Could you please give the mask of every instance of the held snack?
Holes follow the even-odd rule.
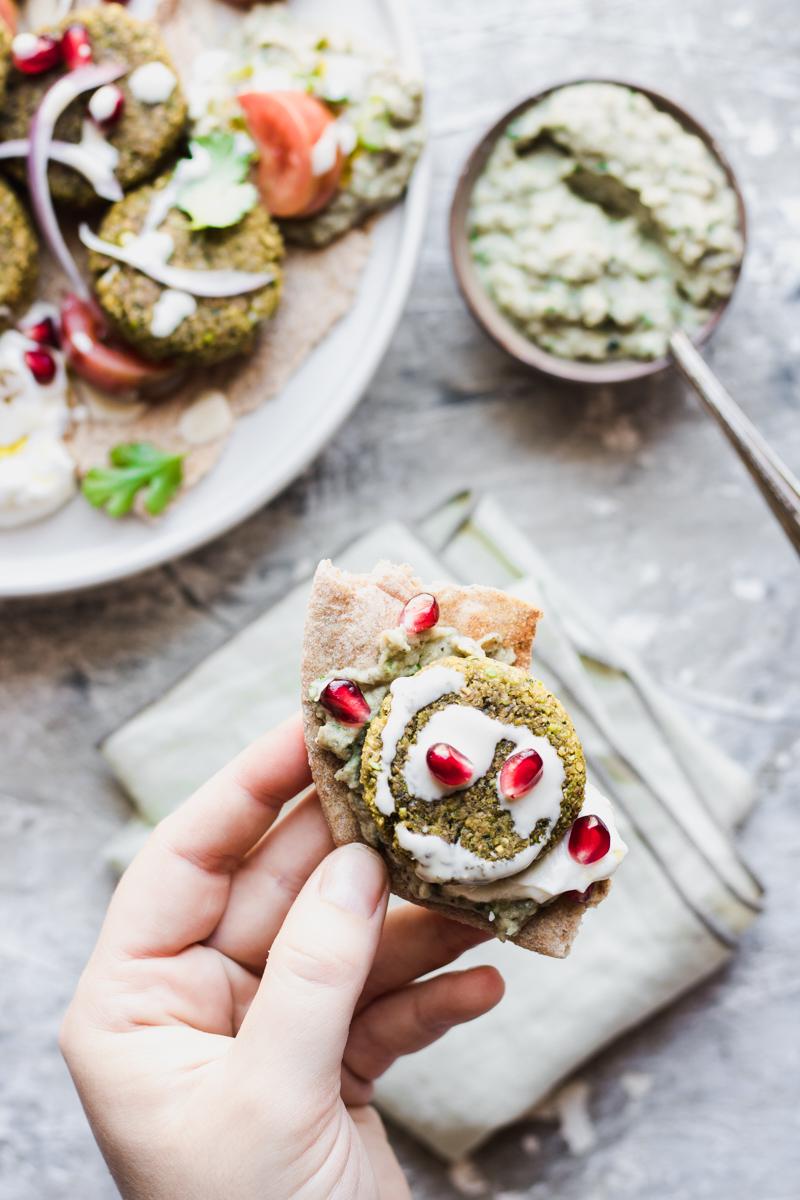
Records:
[[[608,800],[586,783],[584,755],[572,722],[558,699],[527,673],[539,612],[526,602],[490,588],[443,585],[427,591],[409,568],[381,562],[370,575],[349,575],[325,561],[317,569],[308,608],[303,657],[303,689],[306,738],[314,780],[336,843],[363,840],[383,853],[394,893],[552,957],[566,957],[586,906],[598,904],[609,891],[609,879],[626,852]]]

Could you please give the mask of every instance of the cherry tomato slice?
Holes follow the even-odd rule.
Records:
[[[68,294],[63,303],[61,311],[62,344],[71,368],[89,383],[111,393],[128,390],[164,379],[171,373],[171,367],[149,363],[133,351],[115,348],[107,345],[100,340],[102,333],[102,319],[92,304],[74,294]]]
[[[323,103],[310,95],[299,90],[240,94],[238,100],[245,114],[249,130],[259,149],[258,184],[265,206],[274,216],[289,217],[314,213],[328,203],[336,189],[345,162],[339,150],[333,167],[322,175],[314,176],[312,164],[313,147],[334,119]]]

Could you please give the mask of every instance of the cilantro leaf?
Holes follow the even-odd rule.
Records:
[[[242,139],[229,132],[216,131],[208,135],[195,138],[190,141],[190,166],[182,172],[179,164],[178,171],[179,187],[176,200],[176,206],[190,217],[192,229],[225,228],[234,225],[255,206],[258,196],[255,186],[246,179],[253,158],[254,148],[242,148]]]
[[[161,514],[178,490],[183,480],[183,455],[163,452],[150,442],[119,444],[109,454],[110,466],[92,468],[85,476],[82,485],[83,494],[93,507],[102,508],[111,516],[117,518],[130,513],[139,490],[145,488],[144,507],[152,515]]]

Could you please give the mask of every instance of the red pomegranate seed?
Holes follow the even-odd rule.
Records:
[[[570,832],[568,844],[569,854],[579,863],[585,865],[596,863],[606,855],[610,848],[610,834],[608,828],[600,818],[594,815],[586,815],[578,818],[574,823]]]
[[[62,51],[60,41],[49,35],[38,35],[30,33],[17,34],[12,43],[12,57],[15,67],[23,73],[32,75],[46,72],[62,62]]]
[[[92,60],[92,45],[86,25],[76,22],[69,25],[62,34],[61,46],[64,62],[69,70],[73,70],[81,66],[89,64]]]
[[[510,800],[516,800],[532,789],[539,781],[543,772],[543,761],[537,750],[527,749],[511,755],[502,766],[499,777],[500,790],[503,796]]]
[[[55,321],[52,317],[48,316],[32,324],[22,328],[22,332],[31,340],[36,342],[40,345],[56,348],[60,347],[60,335]]]
[[[448,787],[462,787],[471,781],[473,773],[473,768],[469,759],[452,746],[445,743],[436,743],[429,748],[426,755],[426,763],[433,776],[441,783]]]
[[[434,595],[424,592],[409,599],[402,610],[401,622],[408,633],[413,634],[418,634],[436,625],[439,619],[439,605]]]
[[[93,93],[88,103],[88,109],[91,116],[98,125],[106,127],[115,123],[121,117],[125,103],[125,98],[120,88],[113,84],[109,84],[101,87]]]
[[[583,891],[571,890],[563,893],[564,897],[571,900],[575,903],[582,904],[587,904],[591,897],[595,884],[590,884],[588,888]]]
[[[333,679],[324,688],[319,698],[320,702],[336,720],[343,724],[357,726],[363,725],[369,720],[370,714],[369,706],[358,685],[351,680],[343,679]]]
[[[24,357],[25,362],[37,383],[46,385],[53,381],[56,371],[56,364],[52,355],[48,350],[41,348],[25,351]]]

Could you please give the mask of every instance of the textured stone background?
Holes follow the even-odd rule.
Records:
[[[280,499],[226,538],[184,561],[93,594],[3,608],[0,621],[0,1200],[104,1200],[115,1195],[54,1046],[57,1022],[95,935],[111,884],[95,855],[128,813],[94,749],[95,742],[281,594],[289,581],[375,518],[419,513],[464,484],[492,490],[508,504],[566,578],[585,590],[697,720],[758,773],[762,802],[743,839],[750,861],[769,887],[767,909],[729,970],[584,1070],[598,1145],[584,1156],[570,1155],[554,1124],[524,1123],[499,1136],[468,1167],[450,1173],[400,1135],[396,1140],[420,1198],[480,1194],[511,1200],[673,1199],[791,1200],[800,1186],[797,906],[799,831],[797,561],[718,433],[676,379],[590,395],[553,387],[518,370],[476,332],[454,291],[444,238],[447,205],[459,163],[483,127],[515,99],[549,81],[595,72],[621,75],[671,92],[720,135],[742,177],[752,221],[752,248],[739,294],[709,354],[715,368],[796,469],[800,464],[798,401],[800,262],[800,29],[794,0],[637,0],[413,0],[427,63],[436,179],[427,237],[409,308],[386,360],[360,408],[311,470]]]

